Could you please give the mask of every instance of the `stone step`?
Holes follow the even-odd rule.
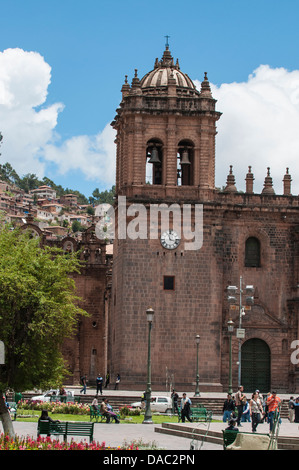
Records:
[[[222,416],[222,411],[224,402],[223,398],[213,398],[191,397],[192,404],[195,406],[202,405],[208,410],[212,411],[213,416]],[[128,396],[116,396],[118,395],[109,396],[109,390],[103,392],[103,396],[107,397],[112,407],[118,410],[122,406],[129,405],[134,402],[141,400],[139,397],[127,395]],[[80,398],[80,402],[90,405],[95,395],[87,394],[79,394],[75,396]],[[288,418],[288,401],[284,400],[282,403],[281,416],[283,418]],[[24,393],[22,398],[29,399],[33,394],[31,393]],[[99,394],[98,400],[101,401],[101,397]]]
[[[222,435],[214,431],[209,431],[207,432],[203,430],[197,429],[185,428],[174,425],[168,425],[172,423],[163,423],[161,428],[155,428],[155,432],[172,435],[179,437],[183,437],[192,440],[192,439],[202,441],[204,438],[204,441],[212,443],[221,445],[223,444]]]
[[[192,440],[192,439],[196,440],[208,442],[221,445],[223,445],[222,432],[210,430],[210,429],[193,428],[190,426],[183,426],[171,423],[163,423],[161,428],[155,428],[155,432],[182,437]],[[299,450],[299,438],[295,437],[282,436],[278,436],[278,450]]]

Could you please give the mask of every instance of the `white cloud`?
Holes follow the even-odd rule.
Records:
[[[266,65],[260,65],[248,78],[248,82],[224,84],[218,87],[211,84],[213,97],[218,100],[216,107],[223,114],[217,124],[218,133],[216,139],[216,184],[220,187],[225,185],[230,163],[233,165],[237,188],[241,190],[245,189],[245,177],[250,164],[255,178],[254,192],[261,192],[268,166],[273,180],[273,184],[276,194],[283,194],[282,180],[288,166],[292,179],[292,194],[298,195],[299,189],[299,131],[299,71],[288,71],[283,68],[273,69]],[[197,88],[200,89],[200,83],[196,81]]]
[[[115,180],[115,132],[109,124],[95,136],[81,135],[62,141],[56,130],[59,114],[64,108],[63,103],[47,104],[48,89],[51,82],[51,68],[40,54],[19,49],[8,49],[0,53],[0,130],[4,137],[1,149],[1,163],[9,162],[21,176],[32,171],[40,177],[47,175],[47,165],[56,166],[58,174],[70,176],[74,170],[81,173],[85,180],[97,180],[97,186],[111,187]],[[298,158],[299,152],[299,71],[289,71],[283,68],[274,69],[266,65],[261,65],[248,78],[247,82],[223,84],[219,86],[211,85],[213,96],[218,100],[216,109],[223,113],[217,124],[218,134],[216,138],[216,186],[225,186],[229,165],[233,165],[237,188],[241,190],[245,189],[245,177],[250,164],[255,177],[254,192],[261,192],[268,167],[270,167],[276,194],[282,194],[282,180],[287,166],[292,176],[292,194],[299,194]],[[195,80],[199,90],[201,84]]]
[[[45,107],[45,102],[47,97],[48,87],[51,81],[51,68],[37,52],[26,52],[21,49],[8,49],[0,53],[0,130],[3,135],[3,144],[1,148],[1,163],[9,162],[17,172],[21,175],[31,172],[43,177],[45,166],[38,158],[42,154],[45,143],[51,139],[56,126],[59,112],[63,110],[63,105],[58,103]]]
[[[51,68],[40,54],[33,52],[27,52],[20,49],[8,49],[0,53],[0,131],[4,137],[1,149],[2,154],[0,163],[9,162],[17,172],[21,176],[27,173],[34,173],[41,178],[47,174],[47,164],[54,163],[58,174],[66,175],[74,170],[79,170],[85,179],[95,179],[101,184],[111,186],[115,181],[115,146],[114,141],[115,133],[109,124],[95,136],[76,136],[60,143],[60,136],[55,133],[59,114],[65,107],[61,102],[47,106],[46,102],[48,93],[48,88],[51,82]],[[75,184],[73,189],[77,189]]]
[[[54,144],[46,145],[44,149],[44,156],[47,161],[51,161],[57,165],[59,173],[64,175],[73,170],[80,170],[85,179],[90,180],[97,180],[100,185],[106,185],[110,187],[115,183],[115,146],[114,142],[115,136],[115,132],[109,124],[95,136],[76,136],[64,141],[60,147]]]

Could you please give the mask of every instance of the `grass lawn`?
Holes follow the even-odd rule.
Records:
[[[55,414],[49,413],[52,419],[62,421],[79,421],[90,422],[89,415],[62,414]],[[26,410],[19,410],[18,413],[17,421],[30,422],[37,422],[40,415],[40,411],[33,411],[29,412]],[[178,423],[178,416],[164,415],[157,415],[153,414],[152,419],[154,424],[161,424],[165,422],[174,423]],[[123,419],[121,419],[121,423],[134,424],[141,424],[144,419],[144,414],[139,416],[129,416]],[[24,417],[19,416],[21,411],[23,411]],[[218,420],[212,420],[212,422],[218,422]],[[33,414],[29,418],[29,413]]]
[[[49,412],[49,415],[52,419],[62,421],[90,421],[89,415],[62,414],[54,414]],[[30,422],[37,422],[41,412],[34,410],[18,410],[18,414],[17,421]],[[178,417],[169,415],[153,415],[152,418],[154,424],[160,424],[164,422],[178,423]],[[121,423],[128,423],[137,424],[142,423],[144,419],[144,414],[139,416],[129,416],[123,419],[121,419]]]

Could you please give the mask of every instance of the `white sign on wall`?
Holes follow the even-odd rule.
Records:
[[[239,328],[238,328],[236,332],[236,337],[240,339],[246,338],[245,337],[245,329]]]

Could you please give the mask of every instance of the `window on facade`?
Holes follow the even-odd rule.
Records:
[[[245,267],[260,267],[260,243],[258,239],[254,237],[250,237],[246,240],[245,249]]]
[[[163,285],[164,290],[174,290],[175,288],[175,276],[164,276]]]
[[[177,156],[177,186],[189,185],[193,185],[193,176],[194,168],[193,170],[194,152],[194,146],[190,141],[186,140],[179,141]]]
[[[145,182],[148,184],[162,184],[162,174],[163,152],[163,146],[162,142],[158,139],[152,139],[147,142],[146,157],[146,173]]]

